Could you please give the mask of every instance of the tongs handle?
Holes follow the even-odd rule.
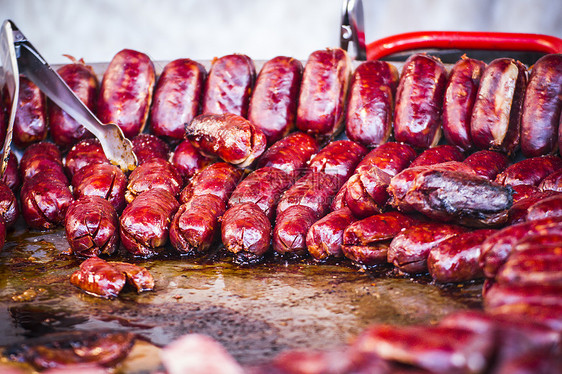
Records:
[[[361,0],[344,0],[343,4],[340,35],[340,47],[348,52],[355,60],[363,60],[367,59],[365,40],[363,4]],[[355,49],[353,51],[349,51],[349,46],[351,43]]]
[[[446,31],[420,31],[394,35],[377,40],[367,45],[367,60],[373,60],[380,59],[395,53],[419,49],[428,49],[432,48],[443,49],[460,49],[516,51],[551,53],[562,53],[562,39],[553,36],[538,34],[491,32],[468,32]]]

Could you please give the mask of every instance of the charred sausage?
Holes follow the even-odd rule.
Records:
[[[72,179],[73,193],[75,200],[85,196],[96,196],[108,200],[115,209],[117,213],[121,213],[126,204],[125,195],[127,184],[127,178],[121,169],[115,165],[105,164],[93,164],[82,168],[76,173]]]
[[[33,143],[43,141],[46,137],[48,132],[47,123],[47,113],[46,98],[37,86],[32,82],[23,76],[19,77],[20,84],[17,109],[13,126],[13,141],[19,148],[24,148]]]

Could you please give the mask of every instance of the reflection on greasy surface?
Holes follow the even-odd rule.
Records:
[[[435,322],[455,310],[480,307],[480,283],[443,288],[430,284],[426,278],[410,279],[383,276],[387,269],[377,275],[372,272],[363,272],[349,266],[269,263],[251,267],[240,267],[226,259],[213,261],[178,257],[134,261],[125,255],[114,257],[119,260],[132,261],[147,268],[155,278],[155,291],[138,294],[132,289],[125,290],[117,299],[107,300],[87,295],[69,283],[70,274],[77,269],[80,261],[66,254],[68,246],[62,230],[46,233],[32,233],[20,229],[10,234],[0,257],[0,346],[22,343],[49,333],[79,330],[108,330],[133,332],[149,342],[161,346],[186,333],[205,333],[220,342],[241,364],[254,364],[271,358],[281,351],[294,348],[324,349],[344,344],[367,326],[374,323],[410,324]],[[135,372],[133,364],[128,364],[126,372]]]

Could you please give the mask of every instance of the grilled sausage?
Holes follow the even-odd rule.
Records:
[[[110,163],[105,154],[101,145],[96,138],[82,140],[75,144],[67,154],[65,158],[65,169],[70,178],[72,178],[74,174],[84,166],[99,163]]]
[[[549,175],[562,168],[562,158],[555,156],[540,156],[532,158],[524,159],[508,167],[501,173],[497,175],[496,180],[499,183],[503,185],[511,185],[513,186],[523,184],[535,186],[539,185],[541,181]]]
[[[83,257],[92,257],[102,255],[110,255],[116,252],[119,242],[119,223],[116,211],[111,203],[101,197],[95,196],[83,196],[72,203],[68,208],[65,217],[65,231],[67,240],[73,253],[78,256]]]
[[[474,104],[471,120],[471,135],[473,143],[476,148],[497,150],[509,154],[513,153],[519,145],[520,133],[520,122],[522,105],[527,80],[525,66],[519,62],[509,58],[499,58],[490,63],[483,72],[476,100]]]
[[[548,54],[537,60],[533,66],[526,89],[521,118],[521,150],[526,157],[533,157],[553,153],[558,145],[557,139],[562,103],[562,54]]]
[[[56,177],[62,181],[67,181],[62,164],[62,156],[60,151],[55,144],[47,142],[40,142],[28,146],[22,156],[19,167],[21,178],[24,181],[32,177],[40,172],[46,172]]]
[[[315,260],[324,260],[330,257],[341,257],[343,254],[342,249],[344,230],[351,224],[357,220],[348,208],[342,208],[328,214],[321,219],[315,222],[309,229],[306,238],[306,244],[308,251]]]
[[[2,180],[13,192],[17,191],[20,186],[21,182],[19,170],[19,163],[16,154],[12,151],[10,151],[7,166],[3,176]]]
[[[467,157],[463,162],[469,165],[474,171],[478,175],[485,177],[490,180],[494,180],[498,174],[504,171],[509,166],[509,158],[504,154],[496,151],[482,150],[474,153]]]
[[[155,89],[153,101],[150,114],[150,129],[152,134],[173,141],[179,141],[184,138],[185,126],[186,123],[190,123],[199,113],[207,73],[204,67],[199,63],[189,59],[178,59],[168,63],[164,68],[158,79]]]
[[[0,220],[5,224],[5,228],[9,228],[15,225],[15,224],[20,212],[19,205],[16,197],[8,185],[1,181],[0,182]]]
[[[164,160],[168,160],[168,156],[170,152],[170,148],[166,142],[154,135],[150,134],[139,134],[134,137],[131,141],[133,146],[133,151],[137,157],[138,165],[142,165],[142,164],[155,158],[159,158]]]
[[[399,78],[398,70],[390,63],[378,60],[362,62],[355,70],[351,82],[347,104],[345,125],[347,138],[371,148],[384,144],[392,133],[394,97]]]
[[[75,94],[91,111],[95,113],[99,87],[99,82],[91,66],[86,65],[82,59],[78,61],[74,60],[73,63],[65,65],[58,69],[57,72]],[[78,122],[51,101],[48,108],[50,133],[53,140],[57,145],[63,149],[68,149],[82,139],[93,137],[94,136]]]
[[[308,168],[311,171],[316,173],[320,172],[337,176],[340,180],[340,184],[343,184],[351,175],[360,161],[367,153],[367,149],[359,144],[349,140],[340,140],[331,142],[314,156],[310,161]]]
[[[300,131],[310,134],[322,142],[336,135],[343,127],[345,114],[344,107],[351,71],[351,64],[348,54],[343,50],[338,48],[314,51],[310,54],[304,69],[299,98],[297,113],[296,126]]]
[[[186,187],[181,191],[180,200],[184,204],[196,196],[200,196],[210,194],[216,196],[226,204],[231,194],[234,190],[241,179],[242,175],[242,171],[227,163],[219,162],[209,166],[196,175]]]
[[[154,158],[139,166],[130,174],[125,195],[126,200],[130,203],[139,195],[146,191],[156,188],[163,189],[175,196],[179,195],[183,186],[183,179],[179,172],[174,168],[172,164],[165,160],[158,158]]]
[[[46,98],[37,86],[32,82],[23,76],[19,77],[20,84],[17,109],[13,126],[13,141],[15,145],[21,148],[25,148],[31,144],[43,141],[46,137],[48,132],[47,123],[47,113]]]
[[[562,217],[562,194],[556,194],[556,195],[544,198],[538,201],[529,207],[527,213],[526,217],[526,221],[530,221],[550,217]]]
[[[312,137],[304,133],[299,132],[295,132],[271,145],[262,155],[257,162],[257,167],[260,168],[268,166],[277,168],[294,177],[297,178],[304,169],[305,165],[318,150],[318,145]]]
[[[305,255],[307,251],[306,237],[308,230],[318,218],[316,211],[305,205],[292,205],[278,214],[275,226],[273,232],[273,237],[272,241],[274,251],[284,256],[293,257],[299,257]]]
[[[560,297],[562,290],[561,286],[538,284],[502,284],[494,283],[486,292],[484,299],[484,305],[485,309],[490,309],[512,304],[541,304],[562,305],[562,298]]]
[[[187,140],[180,142],[174,150],[170,160],[171,163],[182,176],[185,182],[187,182],[204,168],[211,164],[213,160],[200,154],[198,150]]]
[[[258,76],[250,102],[248,112],[248,119],[265,134],[269,146],[287,135],[295,126],[296,113],[303,68],[302,64],[298,59],[282,56],[278,56],[266,62],[263,66]]]
[[[125,193],[127,186],[127,178],[121,169],[115,165],[107,164],[93,164],[82,168],[76,173],[72,179],[73,193],[75,200],[85,196],[96,196],[108,200],[118,213],[122,212],[126,204]]]
[[[254,64],[251,58],[242,54],[232,54],[213,60],[211,68],[205,84],[205,90],[202,102],[202,114],[222,114],[231,113],[246,118],[250,99],[255,81],[255,77],[256,73]]]
[[[432,148],[426,149],[415,158],[410,165],[410,167],[433,165],[446,162],[455,161],[459,162],[464,160],[464,154],[458,147],[446,144],[442,145],[438,145]]]
[[[497,284],[539,285],[543,286],[562,286],[562,259],[560,245],[560,241],[554,245],[545,245],[541,243],[536,244],[531,242],[523,245],[519,244],[515,246],[511,254],[498,272],[495,279]]]
[[[551,190],[553,191],[562,192],[562,169],[554,172],[550,174],[542,180],[538,186],[538,190],[545,191]]]
[[[152,99],[155,82],[155,72],[153,63],[146,54],[125,48],[115,55],[107,68],[102,79],[98,101],[97,114],[102,123],[114,123],[120,127],[127,138],[132,138],[142,132],[146,124]]]
[[[527,219],[527,214],[530,207],[541,200],[546,199],[559,194],[557,191],[536,191],[531,193],[527,196],[520,199],[513,204],[508,213],[509,217],[508,224],[510,225],[526,221]],[[520,185],[516,187],[527,186],[525,185]]]
[[[265,135],[250,122],[242,117],[231,113],[216,115],[201,115],[197,117],[190,123],[186,125],[185,137],[204,155],[210,157],[218,157],[227,162],[242,168],[250,166],[265,150],[266,146],[266,140]]]
[[[445,92],[443,104],[443,133],[448,143],[457,146],[463,150],[468,150],[472,148],[471,129],[470,125],[472,112],[478,89],[483,71],[486,66],[485,62],[469,58],[463,55],[459,61],[454,65],[450,73]]]

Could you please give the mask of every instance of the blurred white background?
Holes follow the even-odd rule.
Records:
[[[268,59],[277,55],[285,55],[305,59],[314,50],[339,45],[339,29],[342,5],[340,0],[75,0],[0,0],[0,19],[13,19],[16,24],[50,63],[63,63],[68,61],[62,54],[69,54],[90,62],[108,61],[122,48],[131,48],[147,53],[155,60],[164,61],[182,57],[205,60],[235,52],[244,53],[255,59]],[[364,4],[367,42],[386,36],[409,31],[428,30],[465,30],[540,33],[562,37],[562,0],[363,0]]]

